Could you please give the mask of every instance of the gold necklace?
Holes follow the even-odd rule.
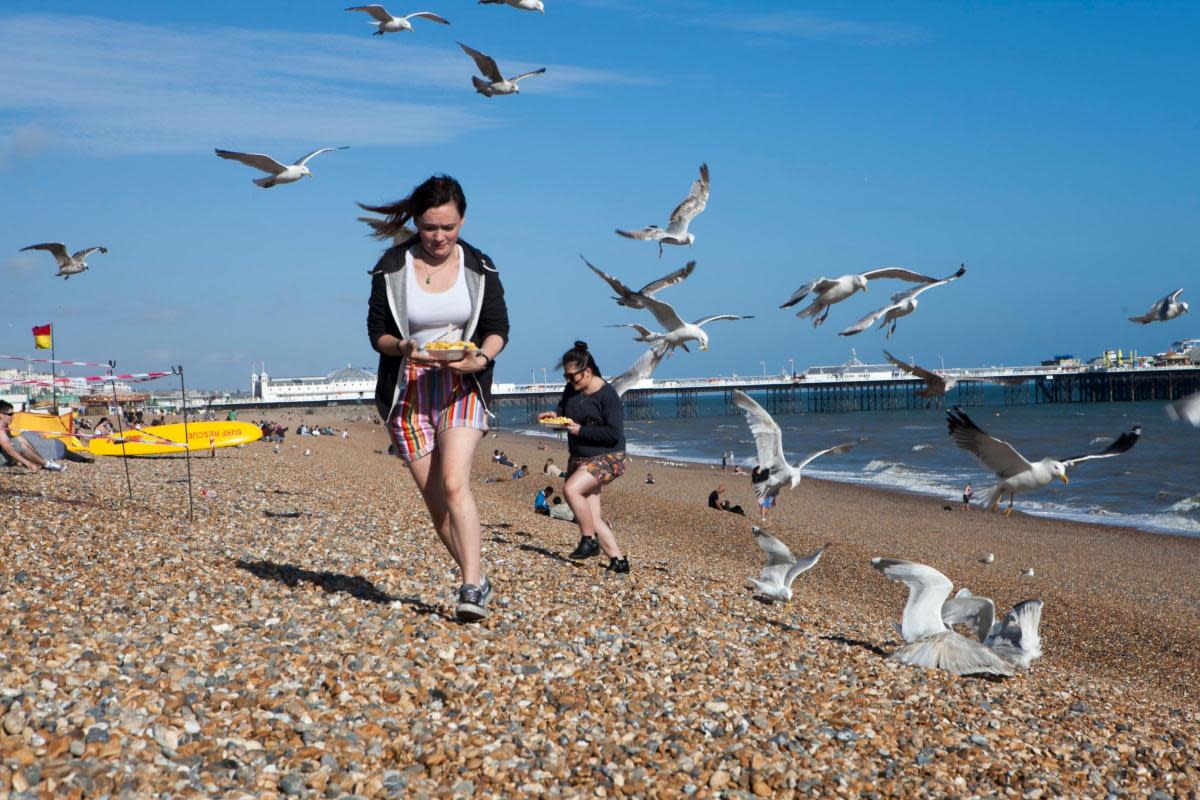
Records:
[[[431,270],[435,268],[426,261],[424,265],[426,269],[425,284],[430,286],[431,282]],[[436,267],[439,269],[446,264],[449,259],[448,258]]]

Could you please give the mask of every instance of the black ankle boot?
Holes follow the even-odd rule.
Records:
[[[630,571],[630,566],[627,557],[624,556],[620,558],[611,558],[606,570],[619,574],[628,574]]]
[[[580,540],[579,544],[573,552],[568,555],[573,559],[586,559],[597,555],[600,551],[597,538],[583,536]]]

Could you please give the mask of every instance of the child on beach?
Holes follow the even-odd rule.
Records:
[[[622,553],[610,528],[601,517],[601,489],[625,472],[625,446],[623,409],[621,400],[611,385],[602,378],[599,368],[584,342],[576,341],[574,346],[563,355],[561,362],[566,383],[562,397],[554,412],[543,412],[538,418],[561,416],[574,420],[567,429],[569,457],[564,494],[580,528],[581,540],[570,558],[581,559],[594,556],[601,550],[611,559],[606,569],[622,575],[630,570],[628,559]]]

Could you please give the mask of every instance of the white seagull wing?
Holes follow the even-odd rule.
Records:
[[[795,470],[801,470],[814,460],[823,456],[831,454],[840,454],[848,451],[852,449],[856,446],[856,442],[846,442],[834,446],[811,453],[795,465]]]
[[[893,303],[898,303],[904,300],[913,298],[930,289],[947,284],[963,276],[966,271],[965,265],[960,265],[959,269],[951,275],[941,279],[933,279],[929,282],[908,290],[896,293],[892,295],[891,299]]]
[[[741,390],[736,389],[731,393],[735,404],[743,410],[748,425],[755,440],[759,467],[770,471],[771,475],[786,474],[790,469],[786,461],[782,441],[782,433],[779,426],[765,409]]]
[[[995,619],[995,606],[993,601],[989,598],[972,594],[969,590],[963,588],[954,597],[946,600],[941,609],[942,620],[946,625],[965,624],[973,628],[979,641],[984,642],[990,633]]]
[[[700,177],[693,182],[688,195],[673,211],[669,219],[668,231],[673,234],[678,235],[686,232],[690,223],[706,206],[709,195],[709,171],[706,163],[700,165]]]
[[[339,150],[349,149],[348,145],[339,147],[328,147],[320,148],[309,153],[304,156],[295,163],[294,166],[303,166],[310,160],[321,153]]]
[[[872,270],[862,273],[863,277],[869,280],[882,279],[896,279],[919,283],[930,283],[938,281],[938,278],[926,275],[901,267],[886,267]]]
[[[431,21],[447,25],[450,24],[448,20],[432,12],[424,11],[410,13],[404,17],[405,19],[420,18],[431,20]]]
[[[32,250],[43,250],[51,253],[57,263],[61,266],[68,266],[70,263],[70,256],[64,244],[55,242],[37,244],[22,248],[21,252]]]
[[[538,69],[523,73],[509,78],[509,82],[516,83],[527,77],[544,74],[547,68],[543,67]]]
[[[579,255],[587,266],[610,286],[619,296],[619,300],[626,300],[640,293],[636,293],[615,277],[604,272],[598,268],[581,255]]]
[[[761,571],[761,581],[780,587],[790,586],[787,575],[796,562],[789,549],[784,543],[758,526],[752,526],[752,531],[759,546],[767,556],[767,561]]]
[[[957,446],[972,453],[983,465],[1005,479],[1029,470],[1033,466],[1010,444],[988,434],[976,425],[960,407],[956,406],[947,412],[949,433]]]
[[[657,226],[652,225],[636,230],[615,229],[616,233],[627,238],[642,240],[650,240],[660,238],[664,235],[664,230]]]
[[[668,332],[682,328],[685,324],[671,305],[655,298],[648,297],[643,300],[644,307],[651,312],[660,325]]]
[[[94,246],[96,247],[91,247],[78,251],[71,257],[76,260],[83,260],[93,253],[98,252],[106,255],[108,251],[107,248],[102,246]]]
[[[693,324],[702,327],[706,324],[713,321],[730,320],[753,319],[753,315],[721,314],[706,317],[696,320]]]
[[[1200,427],[1200,391],[1168,404],[1165,408],[1168,417],[1176,421],[1181,419],[1195,427]]]
[[[813,568],[819,561],[824,552],[828,545],[826,545],[809,555],[795,559],[795,563],[789,568],[784,579],[786,587],[790,588],[797,576]]]
[[[811,292],[823,293],[837,283],[837,281],[822,277],[809,282],[802,286],[793,293],[779,308],[785,308],[790,307],[798,303],[802,300]]]
[[[502,82],[504,78],[497,66],[495,61],[489,56],[464,44],[459,42],[460,46],[474,61],[481,74],[493,82]]]
[[[282,164],[269,155],[252,153],[245,153],[216,149],[215,154],[222,158],[236,161],[271,174],[279,174],[287,169],[287,165]]]
[[[370,5],[366,5],[346,8],[345,11],[359,11],[368,13],[373,18],[379,22],[384,23],[388,22],[394,17],[381,5],[375,3]]]
[[[887,360],[902,371],[916,376],[927,382],[930,386],[936,388],[944,394],[946,382],[943,377],[929,370],[914,364],[909,364],[898,359],[885,349],[883,351]]]
[[[1040,633],[1039,629],[1044,602],[1038,598],[1017,603],[1005,616],[997,632],[988,637],[986,643],[1000,656],[1026,669],[1033,660],[1042,656]]]
[[[1086,461],[1108,458],[1123,454],[1133,447],[1141,436],[1141,426],[1135,426],[1129,431],[1121,434],[1115,441],[1102,451],[1095,453],[1069,457],[1070,458],[1059,459],[1066,467],[1070,468]]]
[[[878,319],[892,309],[897,307],[897,303],[892,303],[868,314],[849,327],[839,332],[838,336],[849,336],[854,335],[868,329]]]
[[[645,352],[624,372],[609,381],[616,392],[620,396],[643,381],[649,379],[669,348],[667,344],[661,342]]]
[[[648,297],[652,297],[659,291],[682,282],[693,272],[696,265],[696,261],[690,261],[684,267],[647,284],[640,289],[638,293]]]
[[[901,625],[901,634],[906,642],[914,642],[925,637],[945,632],[947,628],[942,620],[941,609],[953,586],[950,580],[937,570],[926,565],[898,559],[882,558],[872,558],[871,565],[882,572],[889,579],[905,583],[910,590]]]

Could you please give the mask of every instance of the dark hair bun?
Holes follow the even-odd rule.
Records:
[[[574,344],[574,348],[579,350],[588,351],[588,346],[586,342],[577,340]]]

